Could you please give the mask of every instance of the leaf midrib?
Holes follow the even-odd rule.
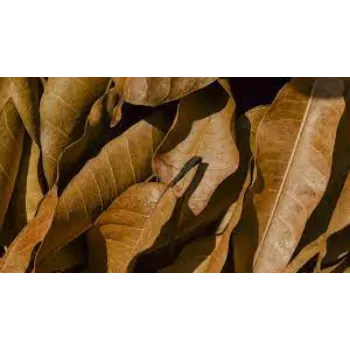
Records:
[[[316,84],[318,80],[315,80],[311,91],[310,96],[303,118],[291,155],[285,172],[283,178],[279,191],[276,197],[274,205],[272,209],[271,214],[267,223],[263,234],[255,255],[253,263],[253,270],[257,263],[261,251],[263,246],[266,239],[267,233],[270,227],[281,198],[285,185],[297,152],[305,128],[308,118],[310,107],[312,103]]]

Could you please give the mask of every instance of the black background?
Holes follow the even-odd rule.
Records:
[[[234,96],[237,104],[237,113],[239,114],[261,104],[268,104],[272,102],[278,92],[285,83],[289,81],[288,73],[277,73],[273,74],[269,73],[252,73],[250,74],[234,74],[229,78]]]

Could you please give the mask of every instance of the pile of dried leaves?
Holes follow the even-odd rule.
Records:
[[[202,78],[0,78],[0,272],[339,272],[348,270],[350,255],[350,97],[347,79],[335,78],[299,78],[280,80],[272,89],[268,79]]]

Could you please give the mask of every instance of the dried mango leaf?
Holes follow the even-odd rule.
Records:
[[[163,268],[172,264],[185,245],[194,240],[204,236],[208,231],[210,225],[210,232],[214,233],[217,227],[218,222],[225,214],[231,205],[237,201],[251,167],[252,156],[250,151],[250,124],[248,119],[240,116],[236,125],[236,130],[231,130],[237,134],[237,146],[240,156],[240,165],[238,169],[221,183],[216,189],[207,205],[200,215],[195,216],[193,212],[188,205],[188,201],[200,181],[205,170],[205,165],[202,163],[198,165],[193,181],[182,198],[178,202],[173,215],[166,228],[149,251],[145,253],[138,259],[137,266],[137,271],[158,271]],[[190,170],[186,176],[192,172]]]
[[[44,195],[41,185],[39,172],[40,160],[40,150],[37,144],[27,136],[24,140],[23,152],[15,188],[11,203],[14,219],[14,227],[18,233],[20,232],[24,226],[34,218],[38,206]]]
[[[308,219],[325,192],[330,176],[333,150],[337,128],[345,106],[344,100],[342,96],[344,88],[341,79],[327,78],[320,78],[312,79],[298,78],[289,83],[281,90],[260,124],[257,136],[257,165],[261,174],[262,186],[257,186],[254,196],[255,205],[259,226],[259,244],[254,259],[253,268],[255,272],[280,272],[285,269],[299,241]]]
[[[350,96],[349,91],[346,97],[346,108],[338,127],[333,155],[333,161],[331,175],[326,191],[321,201],[310,218],[307,224],[297,250],[293,259],[286,268],[286,272],[296,272],[301,269],[304,265],[314,257],[318,255],[316,270],[320,270],[322,261],[328,249],[328,239],[334,235],[337,234],[332,241],[337,242],[338,238],[338,232],[343,230],[350,223],[348,214],[349,214],[348,204],[350,199],[350,181],[349,177],[350,163],[350,140],[349,136],[350,124]]]
[[[154,151],[160,143],[168,127],[168,121],[161,111],[155,113],[145,120],[139,122],[129,129],[119,137],[109,142],[97,156],[88,161],[82,169],[71,181],[61,194],[53,224],[38,253],[38,271],[40,271],[40,263],[45,257],[50,258],[57,251],[91,227],[96,218],[113,202],[115,198],[135,183],[144,181],[152,174],[151,161]]]
[[[213,236],[206,237],[202,237],[188,244],[181,252],[174,264],[160,271],[164,273],[188,272],[199,273],[217,273],[221,272],[226,261],[229,249],[230,238],[233,230],[236,226],[241,216],[245,192],[250,184],[251,178],[249,172],[244,184],[237,200],[230,207],[221,221]]]
[[[86,120],[82,136],[65,148],[59,160],[59,164],[58,168],[60,180],[65,179],[65,175],[71,171],[77,165],[89,148],[89,147],[96,146],[96,142],[109,127],[110,120],[112,116],[113,110],[118,101],[118,96],[116,93],[116,88],[111,89],[106,91],[93,105]]]
[[[110,78],[49,78],[45,86],[44,93],[41,100],[40,107],[41,135],[41,143],[43,155],[43,165],[45,176],[50,188],[55,183],[57,175],[57,162],[64,148],[80,137],[85,121],[86,116],[93,104],[105,91]]]
[[[144,183],[134,185],[118,197],[108,210],[99,217],[88,234],[89,256],[89,266],[91,271],[96,272],[126,272],[132,270],[134,260],[139,253],[151,247],[160,233],[163,226],[170,218],[173,212],[176,202],[176,197],[172,189],[161,183]]]
[[[188,205],[195,215],[200,214],[208,203],[217,186],[237,169],[239,161],[239,156],[232,127],[234,123],[235,102],[229,90],[229,86],[225,80],[221,80],[220,83],[215,83],[180,100],[178,111],[174,122],[169,132],[156,153],[153,162],[153,169],[163,183],[170,183],[179,171],[188,160],[195,156],[201,157],[206,168],[203,178],[189,200]],[[181,181],[173,188],[178,196],[182,196],[194,177],[197,169],[194,169]]]
[[[234,255],[234,269],[236,273],[243,273],[252,272],[254,255],[257,245],[257,225],[256,214],[253,202],[253,194],[251,188],[249,188],[243,203],[243,214],[234,233],[233,240],[232,240]],[[252,182],[251,186],[253,186],[257,178],[258,172],[255,161],[253,162],[256,158],[256,137],[260,123],[267,112],[270,106],[259,106],[250,110],[240,117],[237,126],[243,129],[245,124],[248,130],[250,142],[250,148],[252,159],[251,167],[253,167]]]
[[[255,107],[245,113],[245,119],[246,117],[249,121],[250,142],[250,146],[251,152],[255,159],[256,155],[256,148],[257,150],[256,142],[256,138],[259,126],[263,118],[269,109],[271,105],[262,105]]]
[[[119,93],[126,102],[137,105],[155,106],[181,98],[214,82],[218,78],[204,77],[129,77],[125,78],[113,78],[116,86],[117,86]]]
[[[40,123],[39,107],[42,87],[39,78],[34,78],[13,77],[9,78],[11,95],[13,102],[19,114],[28,133],[32,139],[39,146],[39,121]]]
[[[40,151],[37,145],[32,140],[26,139],[24,147],[24,152],[14,194],[11,201],[11,207],[7,215],[11,214],[11,221],[3,234],[7,234],[5,241],[6,245],[13,240],[15,236],[34,216],[38,205],[43,196],[38,172]],[[103,131],[105,127],[108,127],[109,119],[106,113],[113,108],[114,99],[110,98],[111,90],[108,90],[103,96],[96,101],[92,108],[86,121],[84,134],[81,138],[66,148],[61,156],[59,164],[59,175],[65,175],[64,171],[74,167],[87,149],[90,143],[94,141]],[[55,255],[53,259],[47,262],[46,270],[42,273],[49,271],[63,271],[71,268],[77,265],[81,265],[85,258],[83,247],[77,243],[80,240],[75,240]]]
[[[2,260],[2,264],[0,267],[0,272],[3,273],[26,272],[30,265],[30,263],[33,259],[33,252],[35,252],[35,248],[39,245],[47,233],[51,225],[54,215],[57,203],[57,190],[55,185],[48,193],[43,200],[40,205],[36,216],[20,233],[9,248],[6,254]]]
[[[14,187],[16,178],[20,163],[23,139],[25,131],[22,121],[12,98],[11,91],[11,84],[9,78],[0,78],[0,151],[0,191],[1,195],[0,208],[0,229],[1,231]]]
[[[5,94],[10,96],[12,102],[29,135],[25,132],[22,138],[23,150],[15,186],[10,203],[7,211],[6,218],[1,236],[1,244],[8,246],[28,222],[29,220],[33,218],[39,203],[43,196],[40,188],[38,170],[39,164],[40,150],[37,144],[38,140],[39,122],[39,101],[42,90],[39,78],[12,78],[1,78],[6,80],[7,91]],[[14,150],[14,165],[17,166],[17,158],[18,154],[15,148],[8,150],[11,157]],[[20,121],[16,121],[20,124]]]

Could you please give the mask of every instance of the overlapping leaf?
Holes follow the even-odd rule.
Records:
[[[57,188],[54,186],[43,200],[34,219],[26,226],[11,245],[1,262],[0,272],[14,273],[15,272],[26,272],[27,269],[30,269],[30,264],[34,258],[33,253],[40,244],[50,228],[54,215],[57,203]]]
[[[44,195],[41,184],[39,171],[40,163],[40,150],[38,145],[33,140],[26,136],[23,146],[23,152],[20,166],[12,201],[11,201],[14,219],[15,217],[14,227],[18,232],[29,222],[34,218],[38,206]]]
[[[193,181],[181,199],[178,203],[175,213],[168,225],[167,230],[159,238],[153,247],[151,252],[141,258],[143,265],[150,266],[156,271],[165,266],[163,262],[173,263],[172,258],[176,258],[176,252],[180,253],[180,249],[194,240],[199,240],[209,233],[213,236],[218,226],[218,222],[233,205],[239,200],[242,189],[245,187],[245,180],[253,175],[250,171],[252,167],[252,155],[250,151],[250,134],[251,126],[249,120],[243,115],[238,118],[236,126],[232,125],[232,131],[237,134],[236,144],[240,155],[240,167],[220,184],[219,184],[205,209],[199,215],[195,215],[188,205],[189,198],[196,189],[206,166],[202,163],[198,165]],[[214,249],[213,239],[206,239],[213,244],[206,243],[208,253]]]
[[[255,251],[257,247],[257,242],[256,215],[253,203],[253,194],[251,188],[250,188],[244,200],[243,207],[243,214],[235,231],[233,239],[234,261],[235,272],[239,273],[244,272],[251,272],[253,267],[253,259]],[[242,124],[242,128],[246,129],[249,134],[250,151],[251,153],[253,170],[252,175],[252,184],[253,186],[257,178],[256,155],[256,137],[259,126],[262,120],[269,108],[269,106],[258,106],[245,113],[240,119],[240,124]]]
[[[344,109],[343,86],[341,79],[321,78],[315,79],[295,79],[281,90],[260,124],[257,136],[257,164],[261,175],[260,182],[255,189],[254,199],[259,227],[259,243],[254,260],[254,272],[279,272],[284,270],[296,247],[309,217],[319,202],[326,189],[330,177],[333,151],[337,128]]]
[[[92,107],[86,120],[83,133],[79,139],[72,143],[64,149],[59,160],[58,169],[59,177],[64,178],[66,174],[76,167],[77,165],[90,149],[96,147],[96,141],[103,138],[103,134],[108,131],[110,122],[113,114],[113,111],[118,101],[118,96],[115,88],[108,89],[100,98],[96,100]]]
[[[142,184],[137,184],[127,190],[114,202],[108,210],[99,217],[94,226],[88,234],[89,244],[89,264],[91,271],[104,272],[126,272],[132,269],[133,262],[139,253],[152,246],[156,239],[159,235],[164,224],[170,219],[176,204],[176,197],[172,189],[161,183],[144,183]]]
[[[41,143],[43,155],[43,167],[47,181],[50,187],[55,183],[57,174],[57,162],[64,148],[77,139],[81,135],[86,116],[94,102],[104,93],[110,79],[108,78],[49,78],[45,86],[44,94],[41,100],[40,108],[41,134]]]
[[[21,118],[26,129],[32,140],[38,145],[39,143],[39,121],[40,123],[39,107],[42,90],[41,81],[37,78],[33,78],[11,77],[10,79],[9,77],[11,96],[14,104]]]
[[[317,272],[326,273],[349,272],[350,258],[350,117],[350,86],[346,78],[294,78],[285,85],[275,97],[277,87],[262,89],[268,80],[225,79],[209,78],[147,78],[0,78],[0,272],[233,272]],[[253,108],[258,103],[271,104]]]
[[[350,169],[350,140],[349,136],[350,124],[350,109],[349,100],[347,97],[347,106],[339,126],[333,158],[332,175],[325,194],[309,221],[303,234],[303,239],[297,252],[298,253],[287,267],[285,272],[296,272],[302,268],[308,261],[317,256],[317,263],[314,270],[321,271],[321,264],[327,254],[328,256],[328,263],[338,258],[337,251],[343,253],[350,249],[350,241],[346,244],[347,237],[349,237],[347,227],[350,223],[350,177],[349,173]]]
[[[203,78],[193,77],[146,77],[130,77],[126,78],[113,78],[120,94],[126,102],[138,105],[155,106],[181,98],[199,89],[203,88],[217,79],[208,77]]]
[[[206,237],[202,237],[187,245],[182,251],[174,264],[162,270],[161,272],[187,272],[216,273],[221,272],[226,261],[229,249],[230,238],[233,230],[237,224],[241,216],[245,192],[251,181],[250,173],[248,173],[240,193],[237,199],[230,207],[221,221],[213,235]]]
[[[129,187],[138,182],[144,181],[152,174],[151,161],[154,151],[160,144],[167,126],[168,120],[161,112],[155,112],[152,116],[135,124],[119,137],[109,142],[96,157],[87,162],[83,168],[72,180],[61,194],[53,224],[38,254],[38,263],[47,256],[53,254],[89,228],[97,217],[123,192]]]
[[[237,169],[239,161],[239,156],[235,142],[234,121],[235,104],[226,81],[222,80],[181,100],[174,123],[154,158],[153,165],[155,172],[163,183],[169,183],[189,159],[194,156],[201,157],[206,168],[201,181],[189,200],[188,205],[196,215],[200,214],[208,203],[217,186]],[[194,168],[185,178],[174,187],[178,197],[182,195],[195,175],[196,171]]]
[[[15,184],[17,174],[19,167],[22,150],[22,146],[25,130],[21,118],[21,116],[15,105],[12,93],[12,86],[10,78],[0,78],[0,138],[1,142],[0,147],[0,191],[1,195],[0,208],[0,231],[5,217]],[[32,109],[32,106],[26,106],[24,101],[18,96],[15,98],[16,104],[21,106],[20,111]]]

